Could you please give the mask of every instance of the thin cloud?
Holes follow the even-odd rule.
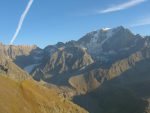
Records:
[[[137,27],[141,26],[150,25],[150,17],[146,18],[139,20],[134,24],[133,24],[129,27]]]
[[[120,4],[112,6],[113,7],[109,7],[103,10],[99,11],[99,13],[107,13],[114,12],[126,9],[140,4],[147,1],[148,0],[130,0],[130,1]]]

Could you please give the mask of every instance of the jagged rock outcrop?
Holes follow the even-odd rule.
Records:
[[[149,71],[150,65],[150,60],[148,57],[147,59],[139,61],[140,62],[135,63],[133,67],[125,71],[123,71],[120,75],[110,79],[111,80],[108,80],[102,84],[98,88],[91,92],[87,93],[84,95],[76,96],[73,100],[81,106],[87,109],[88,111],[96,113],[108,113],[113,111],[116,113],[121,113],[119,112],[127,113],[131,113],[129,112],[136,113],[150,113],[150,102],[150,94],[149,90],[150,82],[150,75],[149,77],[150,69]]]
[[[72,76],[73,75],[69,75],[84,69],[87,66],[93,63],[94,62],[90,55],[85,51],[87,50],[79,47],[73,46],[69,46],[71,47],[64,47],[58,48],[58,50],[51,55],[52,56],[48,58],[50,59],[48,60],[39,66],[33,73],[34,78],[39,78],[37,75],[37,71],[38,72],[42,73],[43,77],[42,75],[41,79],[47,80],[52,78],[55,79],[57,78],[57,81],[65,79],[67,80],[69,76],[68,75]],[[69,81],[65,81],[64,83],[68,82]]]
[[[38,47],[34,45],[32,46],[22,45],[18,46],[8,45],[3,45],[1,42],[0,44],[0,52],[6,55],[7,57],[8,55],[11,59],[15,59],[18,55],[19,56],[25,55],[26,56],[30,54],[32,50],[36,49]]]
[[[115,78],[119,76],[123,73],[135,67],[139,62],[143,62],[148,59],[150,59],[150,48],[145,47],[139,51],[136,51],[138,52],[132,54],[128,57],[121,60],[119,60],[110,65],[106,66],[108,67],[102,67],[100,64],[99,68],[95,68],[91,69],[91,70],[87,68],[87,69],[78,75],[71,77],[70,76],[69,82],[73,88],[74,87],[78,92],[84,93],[89,92],[97,88],[101,85],[106,81],[108,81]]]
[[[67,48],[59,48],[59,50],[53,54],[49,60],[45,65],[43,69],[44,72],[46,73],[50,72],[51,73],[61,74],[67,72],[71,72],[77,70],[78,70],[87,66],[91,64],[92,62],[93,64],[93,61],[91,57],[86,51],[86,50],[83,49],[79,47],[71,47]]]
[[[130,54],[136,51],[141,48],[145,43],[146,41],[142,36],[138,35],[134,35],[130,30],[125,28],[121,26],[112,29],[104,30],[103,29],[91,32],[87,34],[80,39],[76,42],[79,46],[87,48],[87,50],[92,56],[95,60],[101,60],[106,62],[111,62],[111,60],[118,60],[119,58],[126,57],[126,55]]]
[[[42,56],[43,52],[42,49],[41,49],[34,45],[33,46],[23,45],[16,46],[12,45],[3,45],[1,42],[0,44],[0,53],[3,54],[8,57],[12,59],[19,67],[24,68],[27,66],[32,65],[30,64],[35,64],[40,62],[41,59],[42,61],[43,54]]]

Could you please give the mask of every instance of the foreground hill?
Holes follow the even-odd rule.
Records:
[[[34,81],[30,79],[31,80],[25,80],[21,82],[16,82],[8,78],[1,76],[0,77],[0,112],[3,113],[44,113],[87,113],[86,111],[78,106],[58,95],[58,93],[53,89],[49,89]]]
[[[1,53],[0,56],[0,75],[5,75],[5,76],[10,78],[16,81],[20,81],[25,80],[29,78],[31,78],[28,73],[23,70],[14,63],[13,62],[10,58]]]

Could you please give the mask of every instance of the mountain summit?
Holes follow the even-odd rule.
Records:
[[[119,26],[119,27],[108,29],[110,28],[103,28],[99,30],[88,33],[76,41],[69,41],[65,43],[60,42],[55,45],[49,45],[43,49],[36,46],[15,46],[13,45],[9,46],[0,44],[0,75],[7,78],[20,83],[20,84],[14,87],[19,87],[19,92],[21,89],[21,97],[19,98],[24,98],[23,93],[27,99],[27,103],[31,98],[31,104],[35,105],[40,110],[51,110],[49,102],[44,100],[51,100],[55,103],[55,101],[48,96],[49,90],[47,89],[51,88],[57,90],[66,100],[63,101],[62,105],[58,104],[58,106],[54,103],[54,107],[62,110],[63,108],[65,113],[67,109],[66,109],[65,105],[69,107],[69,103],[68,99],[81,106],[91,113],[150,113],[149,107],[150,97],[149,93],[150,79],[149,73],[150,63],[150,36],[143,37],[138,34],[136,35],[126,28]],[[76,106],[74,106],[71,102],[70,106],[73,113],[80,111],[81,113],[86,111]],[[3,85],[7,88],[12,86],[8,86],[2,82]],[[6,79],[9,83],[16,84],[11,81]],[[47,95],[41,95],[43,90]],[[0,78],[0,80],[5,80],[5,78]],[[31,92],[31,96],[26,93]],[[53,111],[57,111],[57,109],[52,109]],[[57,93],[55,96],[59,98]],[[40,98],[37,103],[37,98]],[[33,80],[39,81],[37,83]],[[56,101],[59,103],[61,101]],[[39,83],[39,87],[37,84]]]

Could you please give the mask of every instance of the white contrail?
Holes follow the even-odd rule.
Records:
[[[15,33],[12,38],[11,43],[10,41],[10,45],[12,45],[14,41],[17,37],[19,33],[19,31],[20,31],[25,18],[33,2],[33,0],[29,0],[29,2],[25,10],[21,16],[20,20],[19,21],[18,26]]]

